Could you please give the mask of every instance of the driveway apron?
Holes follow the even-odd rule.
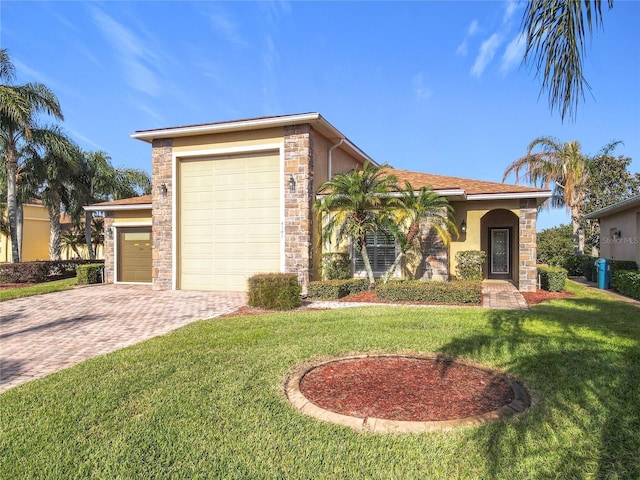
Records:
[[[119,349],[166,333],[197,320],[216,317],[232,311],[246,304],[246,294],[241,292],[154,291],[148,285],[98,285],[2,302],[0,304],[0,392],[81,362],[87,359]]]

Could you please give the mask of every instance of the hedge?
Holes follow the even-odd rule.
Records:
[[[483,266],[486,260],[487,256],[486,252],[478,250],[469,250],[467,251],[461,251],[455,254],[455,259],[457,263],[456,272],[458,279],[463,280],[483,280]]]
[[[611,263],[611,272],[612,274],[617,271],[621,270],[634,271],[638,270],[638,264],[634,261],[612,260]]]
[[[554,292],[558,292],[564,289],[567,276],[567,270],[559,267],[538,267],[537,271],[540,282],[540,288],[547,291]]]
[[[77,274],[77,284],[92,284],[101,283],[103,280],[103,274],[104,264],[100,263],[89,264],[79,265],[76,270]]]
[[[439,281],[401,280],[399,281],[391,281],[376,288],[376,293],[379,299],[390,301],[401,301],[422,302],[432,304],[480,304],[482,296],[482,290],[481,281],[471,280]]]
[[[640,300],[640,271],[634,270],[616,270],[612,275],[611,284],[614,289],[623,295]]]
[[[346,280],[331,280],[310,282],[308,286],[308,298],[319,299],[337,299],[354,294],[368,291],[369,287],[369,280],[365,278],[354,278]]]
[[[585,255],[581,255],[577,256],[580,262],[581,275],[585,277],[588,281],[597,281],[597,268],[595,267],[595,263],[598,258],[593,256]]]
[[[274,273],[272,274],[258,274],[253,276],[248,279],[248,303],[250,306],[273,310],[290,310],[301,305],[300,295],[301,291],[301,287],[295,274]]]
[[[326,253],[322,255],[322,276],[323,280],[341,280],[350,279],[352,276],[350,259],[348,253],[335,252],[331,253]]]
[[[0,283],[42,283],[51,280],[72,277],[76,275],[76,270],[79,265],[88,264],[104,263],[104,261],[96,260],[62,260],[58,261],[42,261],[11,263],[6,263],[0,264]]]

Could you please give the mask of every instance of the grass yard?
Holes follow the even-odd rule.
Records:
[[[569,282],[569,288],[577,297],[540,304],[529,311],[492,311],[475,308],[402,308],[380,307],[286,313],[201,321],[161,337],[92,360],[0,394],[0,478],[89,478],[362,479],[500,479],[581,478],[640,479],[640,309]],[[288,371],[309,359],[358,352],[439,352],[483,363],[516,375],[530,391],[534,403],[527,412],[510,420],[448,432],[413,435],[363,434],[301,415],[285,399],[281,385]]]
[[[42,294],[68,290],[72,289],[77,283],[77,278],[73,277],[67,279],[59,280],[22,287],[0,290],[0,302],[8,300]]]

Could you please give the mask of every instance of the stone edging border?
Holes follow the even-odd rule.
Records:
[[[364,354],[341,357],[323,361],[299,368],[288,375],[284,383],[285,394],[290,402],[302,413],[323,421],[349,427],[360,432],[387,433],[419,433],[450,430],[462,426],[479,425],[510,417],[526,410],[530,405],[530,399],[526,391],[518,382],[499,372],[471,363],[450,359],[457,363],[478,369],[495,375],[508,382],[514,393],[514,399],[510,404],[503,406],[496,410],[480,415],[458,419],[439,421],[401,421],[375,418],[371,417],[363,418],[349,416],[333,412],[319,407],[308,400],[300,390],[300,382],[309,371],[320,366],[339,361],[355,359],[382,357],[396,357],[429,360],[443,359],[443,355],[377,354]]]

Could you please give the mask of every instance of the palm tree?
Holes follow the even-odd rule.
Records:
[[[503,181],[511,174],[515,174],[517,184],[523,181],[546,188],[554,187],[551,199],[551,207],[564,207],[571,212],[573,232],[574,250],[576,254],[583,254],[585,241],[584,233],[580,226],[583,214],[582,210],[586,196],[586,186],[589,175],[589,165],[590,159],[581,153],[580,143],[576,141],[561,143],[553,137],[540,137],[533,140],[529,145],[526,155],[512,163],[504,172]],[[613,142],[603,148],[602,152],[608,153],[621,142]],[[541,147],[543,151],[532,153],[537,147]],[[519,176],[522,169],[523,175]]]
[[[69,250],[72,250],[75,254],[77,258],[83,258],[78,248],[80,246],[84,244],[84,236],[82,232],[74,227],[62,233],[60,238],[61,240],[61,245],[65,248],[67,257],[69,256]]]
[[[452,234],[459,235],[455,222],[453,207],[449,203],[446,198],[440,196],[429,187],[423,187],[416,192],[409,182],[405,180],[405,189],[401,192],[400,207],[394,219],[386,226],[391,230],[399,245],[400,249],[393,263],[384,275],[383,282],[387,283],[389,278],[407,252],[414,244],[420,233],[420,222],[425,219],[429,226],[435,230],[438,236],[447,247],[450,243]]]
[[[314,206],[317,211],[326,215],[328,220],[323,229],[323,237],[326,241],[334,236],[339,246],[344,240],[350,241],[361,254],[370,284],[370,288],[374,287],[375,281],[366,246],[366,240],[367,234],[373,233],[386,222],[387,217],[391,215],[392,207],[400,205],[397,199],[387,194],[397,191],[397,178],[393,175],[387,173],[370,163],[366,163],[362,170],[354,170],[342,173],[338,173],[320,187],[319,194],[324,195],[317,200]]]
[[[39,195],[48,211],[50,223],[50,235],[49,248],[51,260],[61,260],[61,247],[60,238],[61,234],[60,215],[64,206],[67,211],[71,204],[71,186],[80,171],[80,150],[62,131],[59,127],[54,126],[47,129],[39,129],[33,132],[33,139],[25,164],[32,173],[33,181],[38,187]]]
[[[110,157],[104,152],[82,152],[82,172],[74,183],[73,201],[74,205],[70,213],[77,225],[83,222],[79,219],[84,215],[85,240],[89,253],[89,258],[95,259],[96,251],[92,246],[92,212],[84,211],[83,207],[93,203],[129,198],[142,194],[149,193],[151,188],[151,179],[147,173],[139,169],[123,168],[117,168],[112,166]]]
[[[563,121],[566,115],[575,118],[577,106],[580,98],[584,99],[584,90],[590,88],[582,72],[582,63],[586,50],[585,46],[587,33],[590,37],[595,27],[602,27],[602,0],[528,0],[523,18],[522,28],[526,37],[526,47],[523,62],[535,65],[537,75],[542,75],[542,84],[541,91],[547,90],[551,110],[558,109]],[[609,9],[613,8],[614,0],[607,0]]]
[[[9,221],[9,227],[12,246],[12,262],[20,262],[19,245],[17,231],[17,194],[16,190],[18,169],[20,160],[18,152],[22,145],[32,141],[34,130],[38,129],[36,121],[39,113],[45,113],[61,120],[63,118],[59,103],[54,93],[41,83],[30,83],[22,85],[13,85],[15,70],[6,49],[0,49],[0,143],[4,154],[3,158],[7,184],[7,206]]]

